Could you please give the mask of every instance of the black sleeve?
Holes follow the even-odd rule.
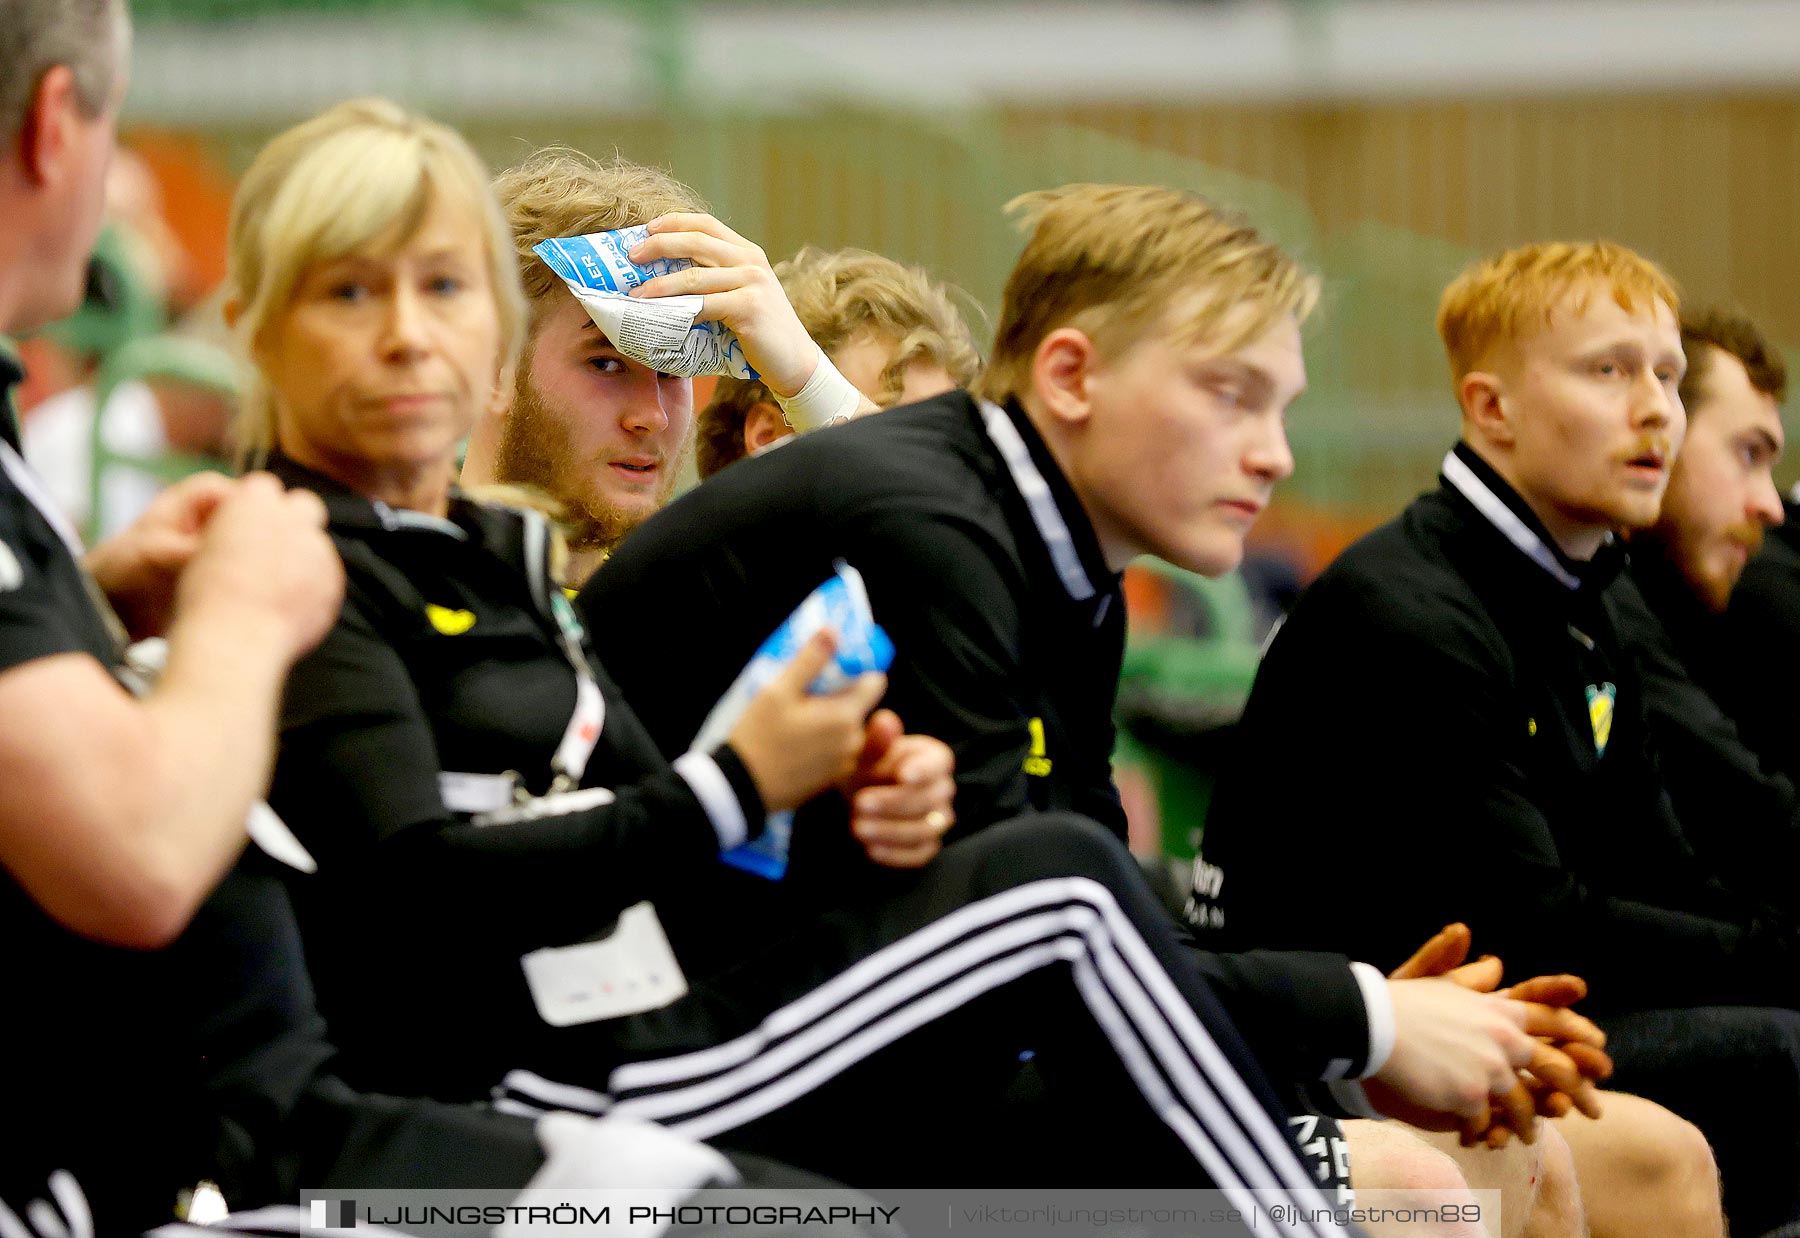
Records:
[[[0,672],[30,661],[65,653],[89,651],[90,643],[70,627],[70,598],[63,596],[65,581],[79,580],[67,564],[52,563],[53,556],[68,557],[65,548],[48,536],[26,500],[0,472]],[[0,416],[8,415],[0,404]],[[75,604],[86,607],[85,598]]]
[[[1756,900],[1780,908],[1798,905],[1789,876],[1800,869],[1800,809],[1792,782],[1768,769],[1740,737],[1736,725],[1685,668],[1664,627],[1635,586],[1623,579],[1614,593],[1622,631],[1631,644],[1644,685],[1646,705],[1657,762],[1686,838],[1705,867]]]
[[[1366,1071],[1371,1047],[1367,1005],[1346,957],[1329,953],[1294,951],[1256,951],[1220,954],[1196,949],[1194,958],[1246,1041],[1274,1079],[1313,1080],[1360,1078]]]
[[[1024,763],[1029,753],[1030,688],[1021,654],[1023,617],[1016,600],[1024,590],[1016,569],[983,531],[932,514],[895,512],[873,523],[867,552],[860,556],[874,613],[893,638],[896,652],[885,703],[898,713],[908,731],[941,737],[956,755],[958,834],[1030,811]]]
[[[1719,654],[1721,703],[1739,727],[1743,738],[1769,766],[1800,783],[1800,652],[1800,556],[1794,549],[1772,542],[1748,567],[1734,592],[1725,618]]]
[[[1511,977],[1566,971],[1586,976],[1596,1005],[1655,1007],[1793,998],[1792,941],[1784,926],[1747,916],[1727,918],[1627,897],[1570,868],[1518,759],[1529,722],[1510,693],[1507,657],[1474,614],[1407,598],[1408,618],[1391,603],[1368,597],[1290,621],[1265,662],[1245,715],[1242,758],[1220,787],[1207,823],[1206,860],[1217,865],[1223,940],[1239,946],[1330,947],[1389,971],[1446,923],[1468,922],[1477,951],[1502,956]],[[1637,800],[1612,806],[1622,819],[1637,822],[1645,849],[1663,846],[1658,787],[1649,785]],[[1308,754],[1308,777],[1297,782],[1286,767],[1296,753]]]
[[[438,784],[440,768],[432,732],[404,663],[351,597],[338,624],[315,652],[297,666],[288,685],[286,717],[270,802],[328,872],[341,865],[371,866],[409,888],[433,890],[432,904],[457,918],[466,932],[471,916],[523,947],[574,940],[602,926],[621,909],[651,895],[662,875],[717,856],[719,839],[701,801],[682,776],[666,767],[616,789],[612,804],[505,825],[475,826],[445,812]],[[751,780],[727,748],[715,755],[754,832],[765,818]]]

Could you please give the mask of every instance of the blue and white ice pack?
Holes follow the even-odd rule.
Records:
[[[815,633],[828,627],[838,635],[836,653],[810,685],[811,692],[822,694],[839,691],[863,673],[888,670],[895,652],[890,638],[874,620],[862,578],[854,568],[840,561],[835,574],[807,596],[789,617],[764,641],[705,720],[691,748],[708,752],[724,742],[756,693],[773,680]],[[726,863],[774,881],[785,875],[792,832],[792,812],[769,813],[762,835],[721,855]]]
[[[759,376],[748,363],[736,335],[719,322],[695,323],[704,301],[699,295],[633,299],[628,292],[651,279],[693,266],[688,259],[659,259],[640,266],[628,257],[629,251],[649,236],[647,227],[639,225],[607,232],[546,240],[532,250],[562,279],[610,341],[626,356],[661,372],[689,377],[714,374],[753,379]]]

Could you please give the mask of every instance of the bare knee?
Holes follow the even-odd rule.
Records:
[[[1538,1141],[1538,1179],[1532,1208],[1526,1219],[1523,1231],[1527,1238],[1545,1238],[1586,1235],[1588,1230],[1583,1200],[1570,1147],[1554,1125],[1547,1123],[1540,1126],[1541,1136]]]
[[[1343,1124],[1350,1148],[1351,1179],[1360,1205],[1407,1210],[1426,1205],[1441,1209],[1454,1205],[1454,1216],[1471,1219],[1443,1219],[1435,1225],[1386,1225],[1372,1220],[1364,1229],[1373,1238],[1404,1234],[1412,1238],[1491,1238],[1490,1233],[1477,1218],[1480,1214],[1467,1180],[1455,1159],[1401,1124],[1352,1121]]]
[[[1711,1146],[1699,1128],[1665,1108],[1639,1098],[1615,1095],[1606,1097],[1606,1106],[1625,1108],[1631,1120],[1628,1137],[1620,1139],[1617,1163],[1623,1185],[1667,1191],[1697,1191],[1717,1199],[1718,1173]]]
[[[1344,1130],[1350,1145],[1351,1182],[1354,1190],[1450,1190],[1467,1192],[1470,1185],[1453,1157],[1427,1143],[1401,1125],[1357,1120],[1344,1122]]]
[[[1602,1119],[1592,1121],[1571,1116],[1557,1123],[1571,1150],[1590,1221],[1597,1235],[1642,1232],[1642,1225],[1653,1217],[1659,1232],[1674,1235],[1716,1235],[1723,1232],[1720,1184],[1712,1150],[1703,1133],[1693,1124],[1653,1102],[1626,1094],[1606,1093]]]

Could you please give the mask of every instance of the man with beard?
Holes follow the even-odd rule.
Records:
[[[1697,852],[1728,880],[1779,905],[1795,906],[1789,874],[1800,861],[1800,829],[1794,784],[1741,739],[1735,715],[1747,695],[1739,690],[1741,669],[1752,665],[1770,674],[1795,661],[1780,642],[1745,640],[1729,633],[1723,617],[1768,528],[1781,525],[1784,507],[1772,476],[1786,443],[1779,411],[1787,376],[1779,355],[1745,316],[1716,310],[1683,316],[1682,339],[1690,369],[1680,388],[1690,427],[1655,526],[1632,539],[1630,578],[1621,587],[1623,631],[1643,663],[1651,722],[1672,798]]]
[[[1684,318],[1683,337],[1691,369],[1682,389],[1692,428],[1653,536],[1633,545],[1634,574],[1694,683],[1730,718],[1747,749],[1788,789],[1800,770],[1800,594],[1800,503],[1777,492],[1772,475],[1786,444],[1779,409],[1786,396],[1787,373],[1779,352],[1744,315],[1714,311]],[[1763,860],[1760,872],[1780,867]]]
[[[664,258],[689,258],[691,269],[646,282],[634,295],[700,294],[706,298],[700,321],[720,321],[734,332],[771,395],[785,402],[829,384],[855,409],[859,398],[806,333],[762,250],[707,214],[697,194],[663,171],[620,160],[605,165],[563,148],[540,151],[496,179],[495,187],[513,233],[531,313],[528,339],[507,407],[495,407],[476,424],[462,475],[466,483],[506,482],[536,486],[563,507],[571,553],[563,583],[574,587],[586,579],[626,534],[670,501],[692,447],[693,380],[652,369],[620,353],[532,247],[545,240],[649,224],[652,234],[631,255],[640,265]]]

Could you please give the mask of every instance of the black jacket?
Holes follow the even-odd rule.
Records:
[[[1749,562],[1731,598],[1715,663],[1704,672],[1703,682],[1737,723],[1745,741],[1773,768],[1800,784],[1800,504],[1791,497],[1785,505],[1786,523],[1771,532],[1762,552]]]
[[[1685,836],[1704,864],[1731,886],[1792,915],[1800,906],[1790,874],[1800,870],[1800,804],[1791,780],[1768,766],[1744,743],[1737,727],[1706,686],[1717,682],[1730,640],[1721,619],[1704,607],[1656,544],[1634,544],[1630,569],[1614,589],[1621,635],[1637,657],[1660,770]]]
[[[544,524],[535,514],[456,498],[448,521],[392,511],[286,459],[270,464],[283,481],[321,493],[348,577],[343,613],[320,647],[297,665],[288,684],[271,804],[318,860],[319,873],[293,883],[311,966],[348,1078],[360,1085],[454,1097],[482,1098],[534,1035],[544,1034],[519,962],[525,952],[603,934],[621,909],[710,871],[730,816],[747,836],[761,830],[765,815],[752,779],[728,746],[711,755],[712,788],[725,788],[725,805],[703,803],[694,783],[663,760],[581,637],[581,654],[604,695],[604,721],[579,785],[613,789],[611,803],[504,825],[482,825],[446,807],[443,773],[488,776],[514,772],[532,796],[551,790],[551,762],[575,707],[577,678],[556,615],[567,603],[550,581]]]
[[[944,737],[957,750],[959,830],[974,829],[1031,808],[1075,810],[1124,836],[1125,821],[1111,778],[1112,712],[1123,648],[1124,616],[1118,576],[1109,570],[1080,504],[1021,411],[1004,418],[1046,488],[1044,515],[1065,530],[1059,566],[971,397],[956,392],[817,435],[804,436],[710,481],[635,531],[581,592],[578,604],[601,649],[627,648],[654,632],[671,656],[614,665],[615,676],[666,754],[684,751],[706,713],[758,645],[842,559],[863,573],[876,619],[893,637],[898,655],[886,701],[912,730]]]
[[[1240,755],[1215,794],[1204,839],[1204,858],[1221,872],[1213,910],[1221,939],[1238,946],[1335,947],[1391,968],[1446,922],[1469,922],[1477,951],[1500,954],[1512,975],[1573,971],[1587,976],[1596,1008],[1780,1002],[1800,997],[1787,924],[1707,878],[1685,840],[1655,766],[1636,663],[1620,642],[1614,580],[1624,557],[1615,545],[1584,565],[1563,558],[1522,499],[1467,447],[1447,458],[1444,485],[1347,550],[1306,592],[1271,647],[1246,706]]]

